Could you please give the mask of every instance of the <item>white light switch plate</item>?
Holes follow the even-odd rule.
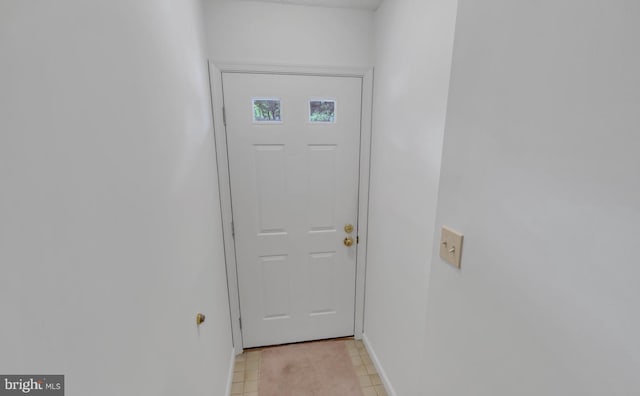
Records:
[[[451,229],[443,225],[442,229],[440,243],[440,257],[455,267],[460,268],[461,264],[461,259],[463,236],[462,234]]]

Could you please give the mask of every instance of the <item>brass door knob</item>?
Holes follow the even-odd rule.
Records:
[[[354,241],[353,238],[349,237],[346,237],[343,242],[345,246],[349,247],[353,245]]]
[[[201,313],[198,313],[196,317],[196,322],[198,326],[205,322],[205,315]]]

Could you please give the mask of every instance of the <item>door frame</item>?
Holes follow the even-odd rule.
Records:
[[[237,354],[243,353],[243,346],[240,317],[239,289],[235,248],[232,226],[232,207],[228,155],[223,105],[224,105],[222,78],[222,73],[253,73],[341,77],[353,77],[362,79],[361,110],[358,205],[358,234],[359,240],[356,251],[356,269],[354,335],[355,339],[361,339],[364,329],[364,312],[369,196],[372,128],[373,74],[373,68],[363,67],[346,68],[268,65],[221,63],[209,60],[209,71],[215,147],[216,152],[222,223],[231,324],[234,349]]]

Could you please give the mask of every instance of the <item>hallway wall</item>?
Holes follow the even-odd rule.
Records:
[[[421,367],[426,315],[428,279],[436,209],[436,203],[456,10],[456,2],[447,0],[396,0],[384,2],[376,13],[374,115],[367,279],[366,290],[365,334],[397,394],[401,396],[422,396],[420,386],[424,373]]]
[[[208,56],[213,60],[219,62],[242,62],[258,64],[277,64],[323,66],[371,66],[373,50],[373,11],[301,6],[296,5],[245,1],[217,0],[204,0],[208,43]]]
[[[604,2],[576,0],[550,1],[460,0],[443,159],[437,225],[446,224],[465,233],[461,271],[442,262],[434,251],[429,296],[426,362],[423,370],[429,380],[424,394],[455,396],[551,395],[640,395],[640,314],[640,292],[637,247],[640,242],[640,60],[640,2],[617,0]]]
[[[0,374],[66,374],[67,395],[124,396],[224,395],[232,349],[220,224],[206,59],[204,52],[201,3],[194,0],[112,0],[107,2],[8,0],[0,2],[0,349]],[[194,318],[198,311],[206,313],[208,319],[198,330]]]

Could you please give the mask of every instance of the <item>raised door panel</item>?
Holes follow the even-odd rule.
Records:
[[[286,233],[286,224],[288,219],[287,208],[287,175],[285,167],[285,145],[255,145],[255,165],[256,185],[255,204],[257,211],[257,217],[256,219],[258,234],[262,236]]]
[[[308,187],[306,192],[307,204],[307,215],[310,232],[323,232],[336,230],[336,166],[336,145],[309,145],[307,153],[308,165]]]

